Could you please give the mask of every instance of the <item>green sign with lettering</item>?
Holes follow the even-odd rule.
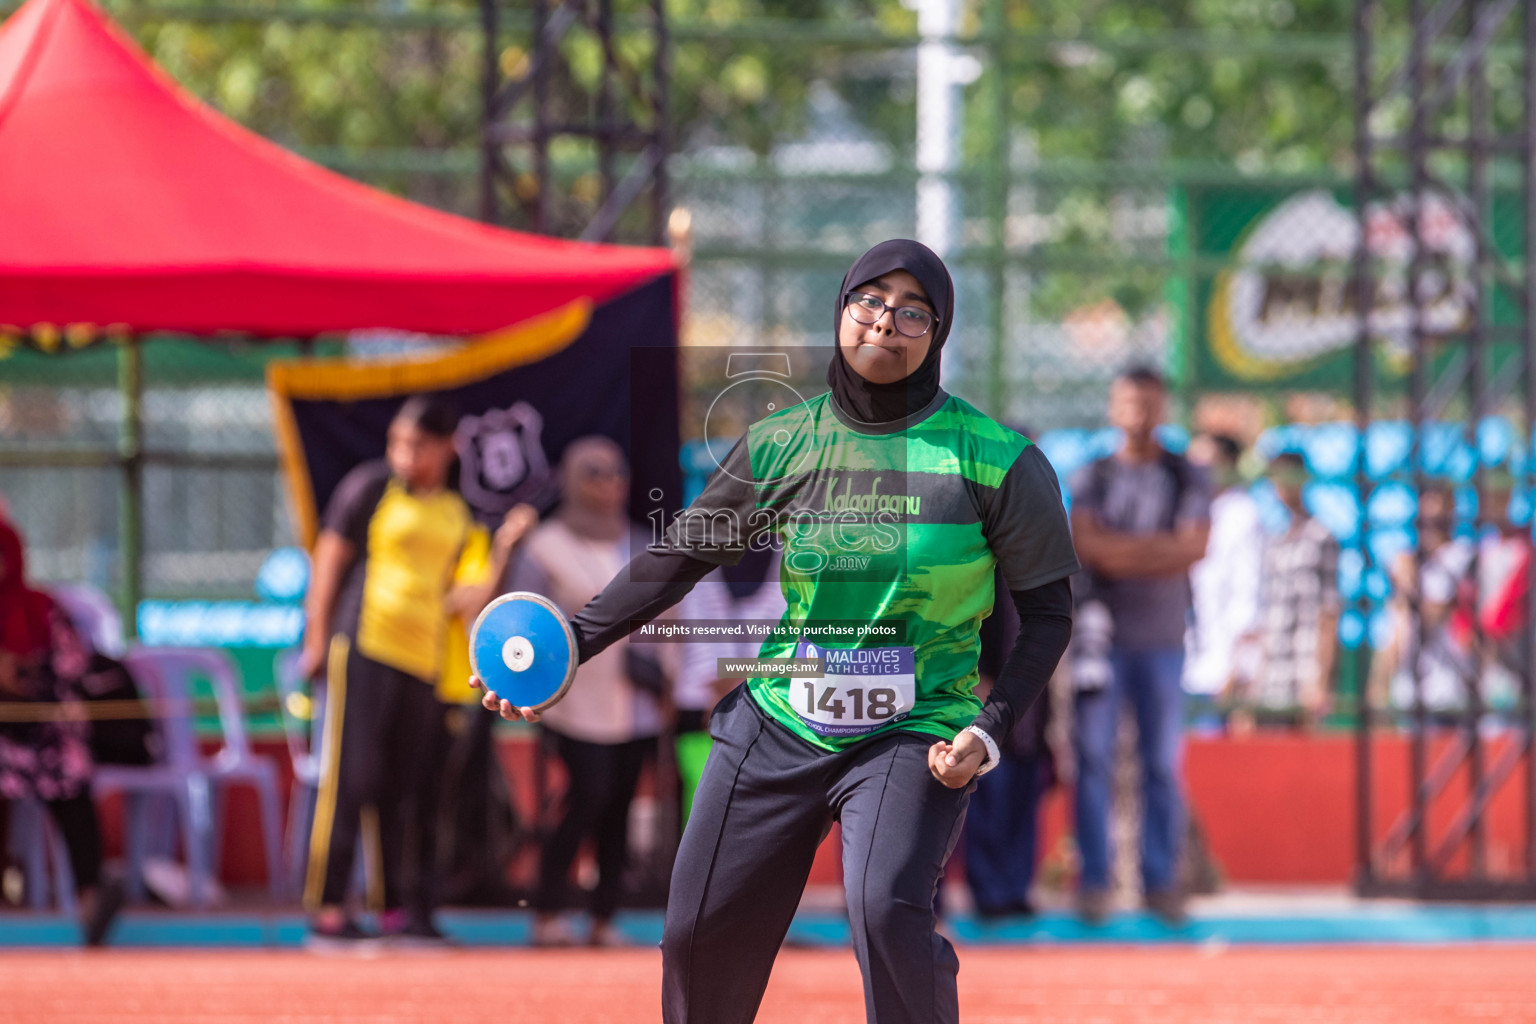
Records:
[[[1265,186],[1186,188],[1180,194],[1175,250],[1186,269],[1176,293],[1181,314],[1185,385],[1200,391],[1299,390],[1348,390],[1352,385],[1359,314],[1352,273],[1359,228],[1348,187],[1287,189]],[[1424,299],[1422,324],[1436,365],[1445,366],[1475,320],[1476,235],[1459,205],[1465,199],[1431,192],[1418,209],[1425,252],[1420,256],[1419,293]],[[1414,255],[1411,196],[1401,191],[1372,204],[1366,219],[1366,234],[1376,270],[1368,315],[1378,382],[1398,387],[1411,366],[1412,310],[1408,300],[1408,270]],[[1521,221],[1517,198],[1500,194],[1485,221],[1495,249],[1506,259],[1520,248]],[[1495,286],[1487,323],[1515,323],[1515,307],[1506,289]],[[1503,339],[1490,353],[1494,372],[1515,355],[1515,346]]]

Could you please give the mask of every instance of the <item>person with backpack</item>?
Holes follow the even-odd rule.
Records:
[[[1158,371],[1140,367],[1122,372],[1111,384],[1107,418],[1124,436],[1118,451],[1081,469],[1072,480],[1072,529],[1085,583],[1109,615],[1109,670],[1099,686],[1076,685],[1074,704],[1076,760],[1075,824],[1082,863],[1078,907],[1084,921],[1101,924],[1111,909],[1109,829],[1117,732],[1121,706],[1129,703],[1136,720],[1143,801],[1141,868],[1145,906],[1168,924],[1180,924],[1184,917],[1184,897],[1177,879],[1185,816],[1179,778],[1185,705],[1181,683],[1186,625],[1192,605],[1189,568],[1205,554],[1210,524],[1211,487],[1205,472],[1162,446],[1154,433],[1164,420],[1168,388]]]

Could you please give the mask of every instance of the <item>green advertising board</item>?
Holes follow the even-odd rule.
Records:
[[[1182,324],[1183,383],[1192,391],[1312,390],[1349,391],[1354,379],[1354,347],[1359,325],[1351,273],[1359,227],[1348,186],[1279,187],[1265,186],[1184,186],[1177,199],[1180,221],[1174,234],[1175,259],[1186,269],[1174,293]],[[1423,323],[1436,367],[1448,366],[1477,315],[1475,279],[1476,237],[1455,200],[1431,192],[1420,213],[1425,246],[1418,286],[1426,298]],[[1407,300],[1407,272],[1412,253],[1409,194],[1400,190],[1371,205],[1366,231],[1377,272],[1369,315],[1378,388],[1401,389],[1411,364],[1412,311]],[[1519,251],[1523,228],[1518,197],[1511,193],[1496,194],[1483,221],[1496,253],[1508,263]],[[1495,325],[1516,323],[1516,308],[1507,289],[1495,286],[1483,321]],[[1491,366],[1495,374],[1518,354],[1507,338],[1492,345]]]

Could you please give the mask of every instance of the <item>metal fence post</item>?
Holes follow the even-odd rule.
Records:
[[[499,142],[495,131],[499,118],[498,92],[501,75],[499,66],[500,54],[499,10],[497,0],[481,0],[480,5],[483,53],[481,84],[482,118],[481,125],[480,220],[493,224],[499,221],[499,205],[497,197],[497,171],[502,159]]]
[[[1523,115],[1519,139],[1521,152],[1521,197],[1524,217],[1521,251],[1523,289],[1519,297],[1523,316],[1521,327],[1522,382],[1524,386],[1521,448],[1526,452],[1518,482],[1529,497],[1536,485],[1536,415],[1536,6],[1528,3],[1523,8]],[[1531,670],[1536,661],[1536,601],[1527,599],[1525,627],[1521,641],[1523,654],[1519,720],[1516,741],[1524,747],[1525,769],[1525,868],[1527,881],[1536,881],[1536,680]],[[1525,530],[1532,531],[1536,516],[1529,517]]]
[[[143,373],[141,342],[137,335],[130,335],[118,347],[118,381],[122,404],[118,451],[120,471],[119,506],[119,561],[120,565],[119,602],[126,635],[130,638],[137,636],[136,613],[142,594],[142,534],[143,456],[142,419]]]
[[[990,412],[1002,420],[1008,417],[1009,409],[1007,350],[1008,337],[1006,252],[1011,140],[1009,80],[1005,49],[1007,22],[1003,0],[989,0],[986,11],[987,52],[992,64],[992,103],[995,122],[990,157],[990,178],[988,192],[989,246],[987,272],[990,287],[989,327],[990,343],[987,400]]]
[[[1371,312],[1375,293],[1375,275],[1368,234],[1368,212],[1375,186],[1370,119],[1372,108],[1372,21],[1376,0],[1356,0],[1354,9],[1355,73],[1355,164],[1354,201],[1357,233],[1352,270],[1352,290],[1357,333],[1354,345],[1354,399],[1357,431],[1354,474],[1363,512],[1358,535],[1362,584],[1353,603],[1364,630],[1354,649],[1356,697],[1355,747],[1356,799],[1356,889],[1367,890],[1376,883],[1374,860],[1371,674],[1374,668],[1370,641],[1371,607],[1365,583],[1372,561],[1363,509],[1371,488],[1366,455],[1374,402]]]

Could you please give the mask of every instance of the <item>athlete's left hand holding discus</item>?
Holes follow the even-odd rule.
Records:
[[[539,515],[537,509],[525,503],[519,503],[507,512],[493,535],[493,557],[498,565],[504,567],[511,553],[539,523]],[[472,689],[486,689],[481,705],[488,710],[500,711],[503,717],[511,721],[524,720],[535,722],[539,720],[538,713],[529,708],[517,708],[507,701],[498,699],[495,693],[485,688],[483,681],[473,674],[468,681]]]
[[[955,789],[962,788],[972,780],[984,762],[988,753],[982,740],[969,731],[962,731],[950,742],[938,741],[929,748],[928,756],[929,768],[936,779],[948,788]]]
[[[502,717],[509,721],[519,721],[538,722],[541,716],[538,711],[528,707],[516,707],[506,700],[499,698],[495,692],[485,688],[484,682],[477,676],[470,676],[469,685],[475,689],[485,689],[481,702],[485,709],[499,712]]]
[[[561,700],[574,680],[579,655],[576,636],[564,614],[547,597],[531,591],[515,590],[498,597],[485,606],[469,631],[470,687],[484,690],[482,707],[497,711],[508,720],[538,722],[542,711]]]

